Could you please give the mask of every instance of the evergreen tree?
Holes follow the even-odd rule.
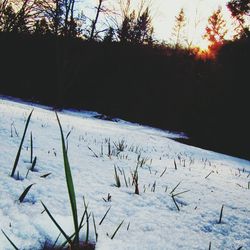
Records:
[[[75,0],[47,0],[43,1],[39,1],[39,8],[40,18],[44,18],[49,25],[50,27],[51,33],[57,36],[59,35],[64,36],[70,37],[74,37],[78,35],[78,25],[77,21],[74,17]]]
[[[134,9],[130,14],[125,16],[122,22],[121,26],[118,30],[118,37],[121,42],[131,42],[137,44],[152,44],[153,42],[153,32],[152,19],[150,15],[149,8],[146,8],[143,12],[136,17],[136,13]]]
[[[133,12],[129,14],[124,16],[121,27],[119,28],[117,34],[118,32],[118,37],[121,43],[122,42],[129,42],[133,41],[133,32],[135,20],[135,11],[133,11]]]
[[[104,36],[103,42],[110,43],[114,41],[115,31],[113,27],[109,27]]]
[[[0,4],[0,28],[2,31],[9,32],[19,33],[20,32],[29,32],[32,27],[36,13],[34,10],[34,5],[35,7],[36,2],[35,0],[31,1],[25,0],[20,3],[20,2],[12,0],[13,1],[1,1]]]
[[[16,19],[16,12],[15,14],[14,10],[11,5],[8,5],[1,9],[1,13],[0,26],[1,31],[7,32],[11,32],[13,27],[13,20]]]
[[[144,43],[148,44],[152,42],[152,36],[153,32],[152,21],[149,11],[149,10],[148,6],[143,13],[137,18],[133,31],[133,41],[136,43]]]
[[[51,31],[49,27],[49,25],[46,20],[45,18],[40,19],[42,20],[37,20],[35,24],[34,30],[34,34],[40,35],[44,35],[52,33],[51,32]]]

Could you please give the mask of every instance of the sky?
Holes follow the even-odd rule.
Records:
[[[154,25],[156,34],[159,39],[163,39],[168,41],[173,31],[173,27],[175,23],[175,16],[177,16],[181,8],[183,8],[187,19],[187,24],[185,30],[187,36],[190,41],[193,41],[193,45],[198,45],[201,47],[207,47],[207,42],[201,37],[203,36],[208,19],[211,14],[221,6],[223,12],[223,16],[227,22],[229,26],[231,22],[230,18],[230,14],[226,6],[227,0],[163,0],[154,0]]]
[[[206,48],[208,44],[202,37],[204,33],[208,18],[212,13],[220,7],[222,8],[223,17],[227,22],[228,28],[230,31],[232,21],[230,18],[230,13],[227,8],[226,3],[230,0],[144,0],[150,2],[150,6],[151,14],[153,19],[153,23],[155,34],[155,38],[158,40],[164,40],[167,42],[171,42],[171,37],[173,32],[173,28],[175,23],[175,16],[177,16],[182,7],[183,8],[187,19],[187,24],[184,31],[189,42],[202,48]],[[91,17],[94,13],[93,7],[97,5],[98,0],[84,0],[81,5],[85,14]],[[119,0],[106,0],[104,4],[108,7],[113,6],[119,13],[120,9],[118,4]],[[132,8],[138,8],[140,1],[138,0],[131,0]],[[230,37],[230,32],[228,34]]]

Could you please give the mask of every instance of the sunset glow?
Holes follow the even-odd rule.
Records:
[[[209,44],[207,40],[203,38],[208,19],[214,11],[221,7],[222,9],[223,17],[227,24],[228,33],[226,38],[232,38],[233,32],[233,27],[232,25],[233,21],[230,15],[230,13],[226,6],[228,0],[174,0],[145,0],[145,5],[149,5],[155,34],[155,39],[169,43],[173,43],[172,38],[173,29],[175,22],[175,15],[176,17],[183,7],[186,18],[186,26],[182,32],[185,37],[181,43],[185,46],[198,47],[202,50],[206,50]],[[99,1],[85,1],[83,9],[87,15],[93,15],[93,8],[97,3]],[[105,4],[109,8],[115,9],[118,14],[120,11],[120,6],[117,0],[106,0]],[[140,1],[136,0],[131,0],[131,9],[137,10],[139,7]],[[89,7],[86,13],[86,3]],[[123,0],[124,4],[127,0]]]
[[[151,5],[155,7],[153,9],[154,15],[153,19],[155,30],[156,36],[162,39],[169,41],[171,37],[175,20],[175,16],[177,16],[182,7],[186,16],[186,26],[184,31],[185,35],[194,48],[198,46],[201,50],[206,50],[209,44],[207,40],[203,38],[208,19],[214,11],[221,7],[222,9],[223,16],[227,24],[228,33],[226,38],[231,38],[233,33],[232,18],[231,20],[230,14],[226,6],[227,0],[195,0],[191,1],[187,0],[180,0],[176,1],[166,0],[154,0]]]

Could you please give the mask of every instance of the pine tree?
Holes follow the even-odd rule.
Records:
[[[34,30],[34,34],[40,35],[44,35],[52,33],[51,32],[49,26],[49,25],[46,20],[45,18],[40,19],[42,20],[37,20],[35,24]]]
[[[136,17],[136,14],[134,9],[130,14],[125,15],[124,19],[123,19],[121,27],[118,30],[118,37],[121,42],[131,42],[137,44],[152,44],[153,42],[153,32],[152,19],[150,15],[149,8],[146,8],[143,12]]]
[[[16,18],[16,14],[14,10],[11,5],[7,5],[9,6],[4,6],[6,7],[1,10],[0,30],[6,32],[11,32],[13,27],[13,20],[17,19]]]
[[[135,25],[133,30],[134,38],[134,42],[137,43],[144,43],[148,44],[151,43],[152,39],[153,29],[152,24],[152,20],[150,16],[149,9],[150,8],[146,8],[146,10],[138,17]]]
[[[131,12],[133,13],[127,14],[125,15],[122,22],[121,26],[118,30],[118,37],[121,43],[122,42],[131,42],[133,39],[133,32],[135,20],[135,11]]]
[[[21,3],[19,8],[16,8],[16,4],[18,4],[14,1],[6,1],[0,2],[0,27],[1,31],[18,33],[23,32],[29,32],[30,30],[31,22],[32,23],[35,16],[35,13],[33,12],[35,3],[34,1],[30,2],[27,0],[25,0]]]
[[[114,41],[115,31],[113,27],[109,27],[104,36],[103,41],[103,42],[110,43]]]

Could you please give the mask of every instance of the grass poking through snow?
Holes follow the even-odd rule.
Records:
[[[24,200],[29,191],[34,184],[34,183],[30,185],[23,191],[24,192],[20,195],[19,199],[18,199],[21,204]]]
[[[124,221],[124,219],[118,226],[111,237],[109,238],[114,239],[115,236],[122,225]]]
[[[2,232],[7,239],[15,250],[19,250],[19,249],[8,236],[5,232],[1,229]]]
[[[17,167],[21,152],[24,140],[27,130],[28,126],[30,122],[31,117],[33,112],[33,108],[29,115],[25,125],[25,127],[21,141],[19,147],[14,163],[11,174],[12,179],[13,178]]]
[[[222,219],[224,207],[224,205],[222,205],[220,213],[220,215],[218,223],[221,224],[222,223]]]
[[[77,209],[75,193],[72,175],[68,158],[66,146],[62,128],[57,112],[56,115],[58,123],[60,130],[62,145],[63,156],[64,162],[64,167],[66,179],[67,187],[70,201],[73,219],[75,231],[76,235],[74,240],[76,244],[79,244],[79,240],[78,223]]]

